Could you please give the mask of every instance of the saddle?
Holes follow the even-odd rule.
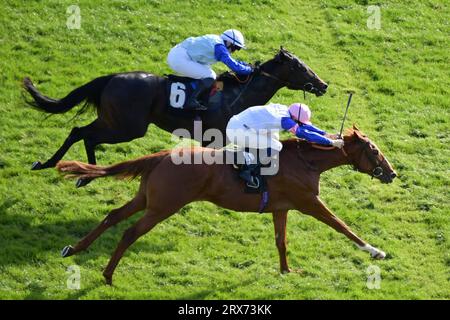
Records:
[[[167,75],[167,107],[172,111],[177,109],[191,112],[194,110],[186,110],[185,108],[190,96],[198,85],[200,80],[191,78],[174,75]],[[204,104],[208,106],[208,110],[214,110],[219,108],[223,105],[222,93],[224,85],[223,81],[215,81],[209,92],[204,94],[200,98]]]

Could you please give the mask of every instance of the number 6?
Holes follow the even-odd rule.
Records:
[[[183,83],[177,82],[171,84],[170,97],[170,105],[175,108],[182,108],[185,103],[186,98],[186,94],[185,91],[186,87]]]

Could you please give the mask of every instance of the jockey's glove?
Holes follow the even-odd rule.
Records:
[[[261,63],[260,61],[256,61],[253,65],[251,65],[253,73],[254,72],[259,72],[260,70]]]
[[[335,140],[331,140],[332,144],[332,146],[339,148],[342,148],[344,145],[344,141],[341,139],[337,139]]]

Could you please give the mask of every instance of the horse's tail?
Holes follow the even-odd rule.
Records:
[[[161,152],[146,156],[133,160],[125,161],[120,163],[105,167],[74,161],[60,161],[56,166],[57,170],[62,173],[68,178],[85,178],[94,179],[102,177],[113,176],[119,179],[130,178],[134,179],[138,176],[142,176],[150,172],[164,159],[165,155]]]
[[[104,88],[107,84],[115,75],[110,75],[99,77],[75,89],[62,99],[53,99],[41,94],[33,84],[30,78],[24,78],[23,83],[24,88],[33,97],[34,101],[25,101],[31,106],[41,111],[54,114],[65,113],[83,101],[87,101],[82,108],[77,114],[80,114],[86,111],[88,106],[91,105],[98,107],[100,104],[101,95]]]

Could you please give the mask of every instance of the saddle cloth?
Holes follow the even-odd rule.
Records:
[[[184,109],[189,98],[192,94],[195,89],[199,84],[199,80],[186,77],[182,77],[174,75],[167,75],[167,99],[168,97],[167,105],[171,108],[180,109]],[[208,105],[208,110],[212,107],[220,107],[222,103],[222,98],[223,82],[219,81],[215,81],[211,88],[209,94],[205,93],[200,99],[203,103]]]

